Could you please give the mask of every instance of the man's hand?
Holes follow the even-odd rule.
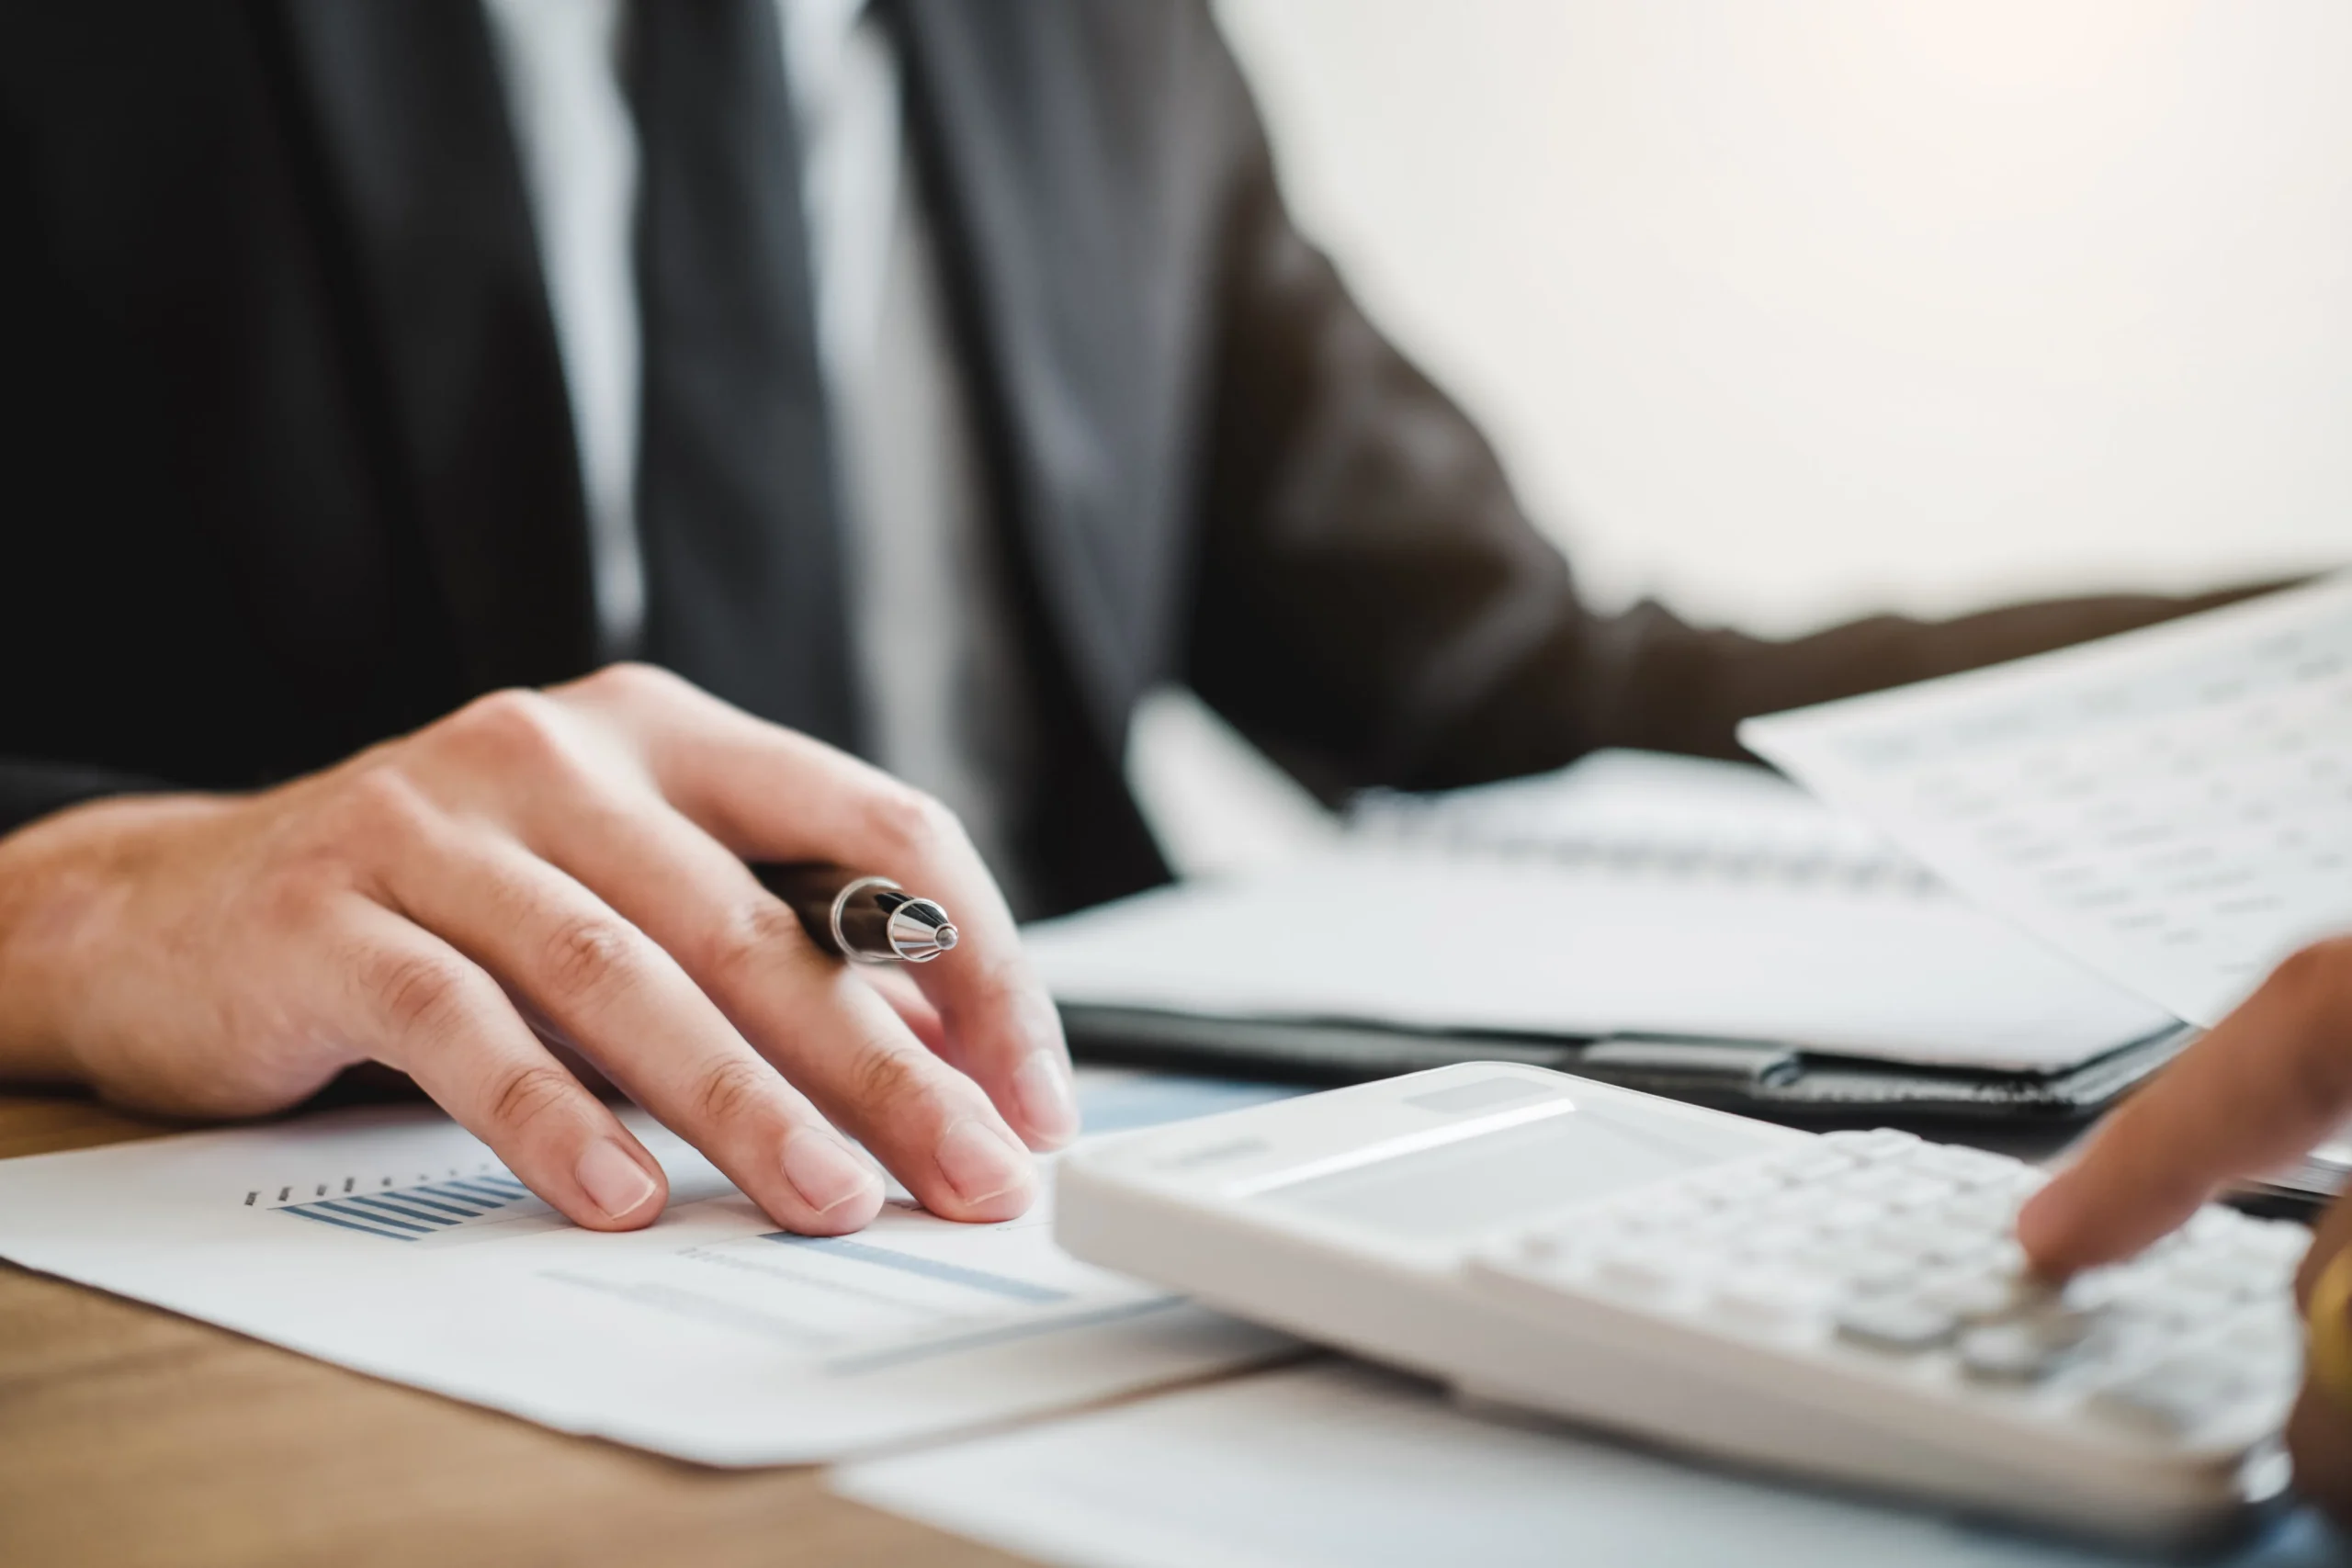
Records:
[[[2081,1158],[2037,1194],[2018,1215],[2018,1239],[2038,1270],[2052,1278],[2132,1255],[2188,1218],[2223,1182],[2290,1165],[2352,1116],[2352,937],[2310,947],[2281,964],[2263,987],[2100,1125]],[[2340,1519],[2352,1520],[2352,1416],[2322,1392],[2306,1385],[2288,1429],[2300,1488]],[[2297,1280],[2298,1298],[2306,1303],[2320,1269],[2352,1240],[2352,1208],[2340,1200],[2323,1221]]]
[[[552,692],[503,692],[316,775],[254,795],[129,797],[66,810],[0,840],[0,1077],[79,1079],[122,1103],[187,1115],[247,1115],[294,1105],[349,1065],[373,1059],[406,1072],[547,1201],[582,1225],[617,1230],[650,1224],[666,1201],[661,1167],[549,1047],[570,1048],[701,1150],[780,1224],[814,1235],[854,1231],[877,1212],[884,1184],[833,1125],[860,1139],[934,1213],[979,1222],[1019,1214],[1035,1190],[1029,1145],[1055,1146],[1077,1130],[1067,1058],[1052,1004],[1023,964],[1011,915],[951,813],[832,748],[752,718],[662,671],[622,665]],[[952,957],[876,985],[819,948],[746,867],[751,861],[832,861],[917,886],[953,909],[964,940]]]

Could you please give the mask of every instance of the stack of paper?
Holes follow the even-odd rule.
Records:
[[[1345,847],[1247,878],[1182,885],[1029,929],[1029,950],[1064,1004],[1154,1010],[1223,1019],[1329,1021],[1556,1037],[1671,1036],[1769,1042],[1889,1061],[2022,1073],[2057,1070],[2173,1028],[2176,1020],[1948,894],[1905,855],[1756,768],[1613,752],[1552,776],[1428,800],[1375,801]]]

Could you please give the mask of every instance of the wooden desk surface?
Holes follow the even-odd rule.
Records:
[[[905,1565],[909,1568],[1001,1568],[1018,1560],[831,1495],[813,1469],[718,1472],[545,1428],[373,1379],[145,1306],[0,1264],[0,1564],[254,1568],[283,1564],[617,1564]],[[0,1157],[98,1145],[168,1130],[74,1099],[0,1095]]]

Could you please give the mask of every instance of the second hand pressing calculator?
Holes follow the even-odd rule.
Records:
[[[2122,1538],[2173,1541],[2215,1531],[2286,1481],[2277,1438],[2300,1382],[2301,1334],[2290,1283],[2310,1233],[2211,1206],[2139,1258],[2048,1290],[2025,1276],[2010,1224],[2041,1173],[2014,1159],[1885,1131],[1811,1134],[1515,1064],[1464,1064],[1134,1134],[1064,1155],[1057,1178],[1056,1235],[1077,1257],[1187,1292],[1207,1305],[1440,1380],[1465,1396],[1626,1431],[1734,1461]]]

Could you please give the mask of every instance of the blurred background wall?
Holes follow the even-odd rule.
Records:
[[[1294,207],[1378,320],[1491,434],[1531,513],[1568,548],[1597,602],[1655,594],[1700,617],[1784,632],[1878,606],[1945,613],[2023,594],[2115,586],[2180,587],[2352,559],[2352,8],[2336,0],[1220,0],[1218,13],[1262,102]],[[1147,708],[1134,761],[1164,837],[1198,869],[1261,858],[1304,831],[1298,806],[1179,698]]]

